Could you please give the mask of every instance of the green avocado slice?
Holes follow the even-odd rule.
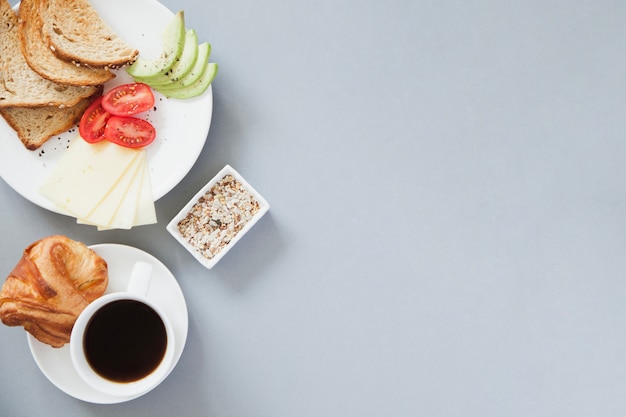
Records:
[[[151,86],[158,91],[163,90],[176,89],[186,87],[196,82],[202,75],[205,71],[208,64],[211,51],[211,45],[207,42],[198,45],[197,57],[191,70],[184,76],[178,80],[165,84]]]
[[[218,65],[215,63],[208,63],[201,75],[196,81],[191,84],[184,87],[169,89],[156,89],[167,97],[172,98],[184,99],[198,96],[205,92],[217,74],[218,70]]]
[[[163,74],[159,74],[155,76],[147,77],[136,77],[136,80],[141,81],[149,85],[154,86],[167,84],[178,81],[186,75],[192,70],[198,55],[198,38],[197,33],[192,28],[186,31],[184,46],[181,55],[172,67]]]
[[[134,78],[144,78],[157,77],[164,74],[173,67],[180,57],[182,53],[185,41],[185,36],[184,11],[179,11],[165,28],[162,34],[163,44],[163,51],[160,57],[154,60],[147,60],[140,57],[131,65],[126,69],[127,73]]]

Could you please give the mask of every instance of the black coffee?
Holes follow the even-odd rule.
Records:
[[[130,382],[143,378],[155,370],[163,358],[166,349],[167,341],[165,326],[156,312],[150,307],[143,303],[132,300],[118,300],[105,305],[94,314],[86,328],[83,341],[83,346],[87,360],[96,373],[107,379],[118,382]]]

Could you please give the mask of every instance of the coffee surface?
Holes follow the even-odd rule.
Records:
[[[164,356],[167,344],[167,336],[164,324],[158,314],[150,307],[143,303],[133,300],[118,300],[105,305],[94,314],[87,326],[83,341],[84,349],[87,360],[96,373],[107,379],[117,382],[130,382],[138,380],[148,375],[157,368]]]

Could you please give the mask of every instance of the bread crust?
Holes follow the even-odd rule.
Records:
[[[37,241],[27,247],[18,263],[8,276],[0,292],[0,318],[6,326],[22,326],[38,340],[56,348],[61,347],[69,342],[72,328],[77,317],[88,304],[103,294],[108,286],[108,267],[106,261],[85,245],[62,235],[52,235]]]

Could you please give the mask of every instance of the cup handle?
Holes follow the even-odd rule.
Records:
[[[152,270],[153,268],[152,264],[141,261],[137,261],[133,267],[127,289],[128,292],[133,294],[145,296],[148,292],[150,284]]]

